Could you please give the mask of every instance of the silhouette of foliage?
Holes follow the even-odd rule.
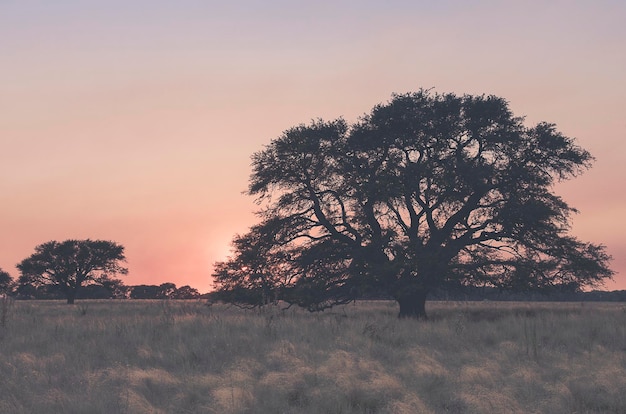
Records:
[[[175,284],[170,282],[159,285],[139,285],[130,287],[130,299],[193,299],[201,296],[198,290],[187,285],[177,288]]]
[[[201,296],[200,292],[195,288],[193,288],[188,285],[184,285],[177,289],[169,296],[173,299],[195,299]]]
[[[106,281],[101,284],[92,284],[84,286],[77,292],[76,299],[125,299],[128,287],[124,285],[122,281],[118,279],[111,279]]]
[[[35,253],[18,264],[17,267],[21,274],[18,281],[20,291],[28,291],[27,285],[37,289],[44,287],[62,292],[66,298],[68,304],[73,304],[78,292],[82,287],[93,284],[102,285],[110,284],[114,281],[113,276],[117,274],[126,274],[128,270],[119,264],[125,260],[124,247],[116,243],[110,241],[88,240],[67,240],[62,242],[52,241],[40,245],[35,248]]]
[[[610,259],[603,246],[583,242],[568,234],[570,215],[576,211],[552,191],[554,183],[574,177],[590,167],[594,157],[547,122],[525,127],[523,118],[513,116],[506,101],[500,97],[442,94],[424,90],[394,96],[351,125],[342,119],[331,121],[318,120],[291,128],[253,156],[253,170],[248,191],[264,207],[259,213],[262,222],[234,240],[234,255],[225,262],[216,263],[215,279],[218,295],[229,301],[260,305],[259,295],[302,305],[314,311],[373,292],[394,298],[399,304],[401,317],[426,317],[425,300],[431,291],[466,286],[483,286],[521,291],[567,286],[574,289],[597,286],[614,273],[607,267]]]
[[[13,287],[14,282],[12,278],[9,273],[0,268],[0,294],[5,294],[10,293]]]
[[[130,299],[156,299],[160,298],[161,294],[161,288],[157,285],[138,285],[130,287]]]

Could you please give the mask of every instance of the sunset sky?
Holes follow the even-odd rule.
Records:
[[[17,279],[15,264],[33,253],[35,246],[47,241],[83,238],[113,240],[125,246],[130,274],[122,279],[127,285],[172,282],[210,291],[212,264],[227,257],[231,238],[256,222],[254,198],[244,195],[250,172],[250,156],[290,127],[314,118],[355,120],[378,103],[387,101],[392,94],[431,88],[440,93],[492,94],[507,98],[515,115],[525,115],[528,125],[543,121],[554,122],[561,133],[573,137],[597,158],[593,168],[580,177],[556,187],[555,191],[581,212],[574,217],[572,232],[581,239],[606,245],[618,273],[605,289],[626,289],[626,159],[626,3],[622,0],[572,1],[372,1],[366,0],[299,2],[290,1],[134,0],[0,0],[0,267]]]

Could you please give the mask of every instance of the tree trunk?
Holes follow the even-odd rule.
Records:
[[[74,304],[76,293],[76,291],[75,290],[71,290],[67,292],[66,296],[67,300],[67,304]]]
[[[400,309],[398,316],[400,318],[404,318],[427,319],[425,307],[426,298],[428,294],[428,291],[424,289],[417,289],[410,292],[404,292],[396,296],[396,299],[399,305]]]

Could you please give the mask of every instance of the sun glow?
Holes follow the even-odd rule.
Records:
[[[261,7],[251,1],[214,7],[207,2],[155,2],[147,9],[140,3],[113,0],[105,2],[52,2],[44,8],[25,2],[0,2],[0,34],[11,42],[0,42],[0,54],[5,58],[0,68],[0,178],[0,204],[0,267],[16,278],[15,264],[31,254],[36,245],[51,240],[86,238],[112,240],[125,246],[130,266],[126,284],[174,283],[206,290],[213,263],[229,258],[231,237],[257,222],[253,199],[241,193],[247,188],[251,156],[283,131],[313,118],[354,120],[390,95],[433,86],[440,92],[498,95],[508,99],[515,114],[525,115],[529,124],[548,120],[597,157],[592,169],[564,186],[564,199],[582,212],[574,218],[574,234],[584,240],[605,244],[615,259],[616,282],[607,284],[607,289],[626,289],[626,271],[623,214],[626,209],[622,181],[626,174],[623,105],[626,88],[626,55],[618,52],[626,40],[625,2],[602,8],[589,1],[567,6],[477,2],[470,8],[459,2],[424,7],[420,2],[403,2],[392,9],[381,2],[356,9],[348,2],[325,5],[268,1]],[[494,50],[500,51],[497,61],[491,59]],[[594,78],[592,87],[580,88]]]

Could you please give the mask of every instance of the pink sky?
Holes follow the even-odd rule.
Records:
[[[584,240],[607,245],[617,274],[607,289],[626,289],[626,187],[626,163],[621,159],[626,151],[626,3],[619,1],[573,2],[565,1],[495,2],[348,1],[332,2],[242,1],[232,5],[209,1],[118,1],[6,1],[0,4],[0,267],[17,278],[15,264],[31,254],[35,246],[46,241],[73,238],[108,239],[125,245],[130,273],[124,278],[125,284],[187,283],[203,292],[210,290],[212,263],[226,258],[231,238],[256,222],[254,200],[241,193],[247,188],[251,156],[289,127],[316,118],[354,120],[394,93],[434,87],[437,92],[493,94],[506,98],[516,115],[526,115],[528,123],[550,121],[597,157],[594,167],[582,176],[555,188],[580,213],[573,218],[573,233]]]

